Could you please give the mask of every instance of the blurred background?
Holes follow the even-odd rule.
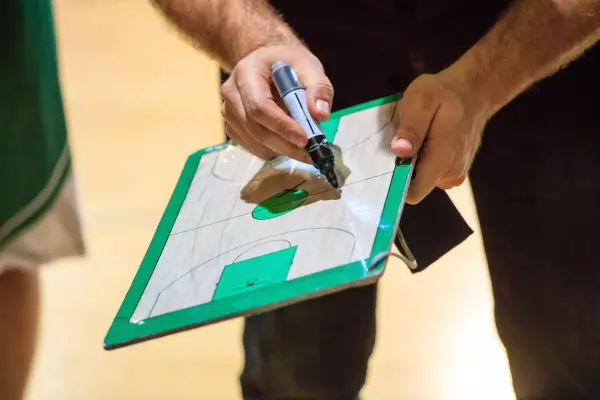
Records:
[[[107,353],[102,348],[103,339],[144,254],[187,156],[197,149],[223,142],[217,64],[189,46],[146,1],[118,0],[54,0],[62,80],[88,253],[85,258],[64,261],[43,268],[43,315],[38,353],[28,396],[30,400],[111,399],[239,399],[238,377],[242,360],[240,319],[183,333]],[[393,258],[381,283],[378,336],[367,384],[363,392],[365,400],[409,399],[414,400],[513,400],[505,352],[498,340],[492,316],[493,306],[477,220],[468,184],[450,193],[475,234],[424,273],[412,276],[404,265]]]

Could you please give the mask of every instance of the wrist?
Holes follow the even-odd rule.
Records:
[[[232,68],[240,61],[256,50],[267,47],[284,46],[298,46],[306,48],[305,44],[297,37],[293,31],[282,22],[282,26],[275,29],[265,35],[263,34],[250,38],[242,38],[238,44],[233,50],[231,56],[228,61],[229,66]]]
[[[467,58],[463,57],[439,73],[444,81],[451,87],[453,91],[459,95],[463,104],[467,107],[469,113],[477,115],[485,122],[494,115],[503,105],[499,99],[502,98],[501,91],[493,84],[491,79],[486,79],[483,75],[478,65]]]
[[[478,109],[481,114],[488,120],[509,101],[505,101],[506,95],[509,91],[508,87],[511,83],[502,80],[500,72],[494,69],[488,67],[469,51],[462,57],[444,71],[445,75],[459,86],[461,92],[468,102]]]

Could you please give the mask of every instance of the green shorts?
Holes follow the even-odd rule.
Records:
[[[2,5],[3,11],[0,15],[0,48],[2,55],[0,62],[0,165],[0,273],[8,267],[31,268],[63,257],[83,254],[83,244],[72,179],[70,153],[58,71],[51,0],[9,0]]]

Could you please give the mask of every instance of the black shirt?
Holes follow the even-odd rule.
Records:
[[[509,4],[507,0],[323,0],[272,0],[272,4],[321,61],[336,90],[334,110],[371,99],[402,91],[419,74],[436,72],[455,61],[491,28]]]

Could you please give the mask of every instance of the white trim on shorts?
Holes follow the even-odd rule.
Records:
[[[33,200],[7,220],[4,225],[0,226],[0,243],[25,221],[41,208],[55,191],[57,187],[60,183],[60,179],[64,174],[68,166],[69,154],[69,147],[65,144],[53,171],[47,183],[44,187]]]
[[[41,265],[63,258],[83,255],[85,251],[81,229],[81,224],[77,205],[74,180],[69,171],[64,183],[51,206],[34,222],[17,236],[9,241],[0,251],[0,274],[10,268],[14,269],[31,270]],[[47,200],[48,193],[53,193],[47,188],[52,186],[50,181],[44,190],[44,194],[40,193],[37,198],[26,206],[22,211],[20,215],[26,218],[26,214],[36,211],[34,203],[40,205],[42,201]],[[57,167],[53,176],[61,176],[55,172],[61,168]]]

